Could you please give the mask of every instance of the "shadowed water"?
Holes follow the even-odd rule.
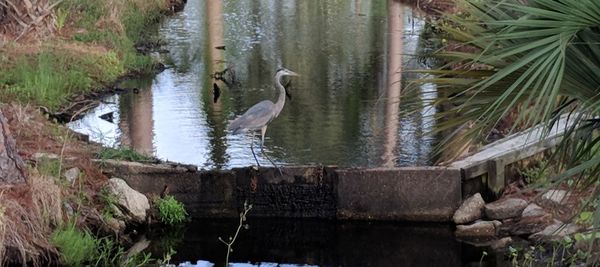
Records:
[[[280,115],[268,127],[265,144],[268,155],[280,164],[308,164],[315,163],[344,166],[397,166],[429,164],[433,138],[424,135],[432,126],[432,121],[424,116],[435,111],[424,106],[418,110],[405,110],[400,99],[400,92],[413,77],[402,73],[406,69],[423,68],[414,57],[425,43],[419,36],[425,24],[410,8],[395,1],[279,1],[189,1],[183,12],[164,20],[157,34],[167,42],[163,48],[170,52],[157,55],[169,68],[156,76],[127,81],[118,86],[125,88],[139,88],[139,91],[110,97],[97,109],[91,112],[83,119],[70,124],[72,128],[91,135],[92,139],[112,146],[125,145],[163,159],[194,164],[206,168],[226,168],[256,164],[250,150],[250,135],[231,135],[226,129],[229,121],[263,99],[277,100],[277,94],[272,85],[274,72],[280,65],[302,74],[287,80],[291,96]],[[114,122],[103,121],[99,116],[113,111]],[[220,89],[216,102],[214,92],[215,84]],[[268,165],[266,158],[259,154],[260,163]]]
[[[450,226],[433,224],[411,224],[319,221],[304,220],[258,219],[248,218],[249,229],[243,229],[233,246],[233,251],[230,256],[230,261],[236,263],[232,266],[276,266],[277,262],[285,266],[372,266],[381,267],[412,266],[464,266],[462,245],[453,239],[453,232]],[[209,266],[208,262],[222,267],[226,254],[226,246],[218,241],[218,237],[227,238],[234,233],[238,223],[234,220],[212,220],[208,221],[195,221],[179,231],[166,231],[160,234],[156,230],[150,237],[153,241],[149,251],[159,255],[169,246],[177,252],[172,259],[172,263],[204,261],[202,266]]]

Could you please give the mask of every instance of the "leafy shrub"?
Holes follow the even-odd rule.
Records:
[[[163,198],[159,198],[156,202],[156,205],[159,213],[159,217],[160,221],[166,224],[170,225],[174,225],[179,224],[185,221],[188,215],[185,209],[183,204],[177,200],[172,196],[167,196]]]
[[[87,231],[82,231],[76,228],[72,222],[66,227],[55,230],[51,237],[51,242],[58,247],[61,253],[61,263],[62,263],[68,266],[81,266],[85,263],[90,262],[97,257],[97,240]]]

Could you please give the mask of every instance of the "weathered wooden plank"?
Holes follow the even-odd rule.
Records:
[[[567,116],[563,115],[553,126],[547,133],[544,125],[539,125],[529,130],[519,133],[514,134],[485,146],[478,152],[461,160],[455,162],[450,165],[451,168],[460,168],[463,181],[474,179],[487,175],[487,189],[494,194],[499,194],[506,184],[505,170],[507,165],[514,163],[552,148],[559,143],[566,130],[573,126],[574,120],[569,120]]]
[[[573,125],[574,120],[568,120],[566,116],[562,116],[557,122],[549,131],[548,133],[544,133],[544,125],[539,125],[529,130],[511,135],[507,137],[482,147],[479,152],[458,161],[453,162],[450,167],[463,169],[463,179],[471,179],[489,172],[490,160],[497,161],[499,160],[507,164],[509,164],[542,152],[555,146],[560,140],[566,129]]]

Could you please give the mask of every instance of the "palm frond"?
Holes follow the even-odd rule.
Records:
[[[432,83],[437,85],[439,100],[433,103],[443,106],[443,110],[434,116],[439,120],[436,131],[448,133],[442,143],[446,145],[458,142],[467,142],[484,137],[514,110],[523,110],[516,117],[513,124],[525,128],[541,123],[550,127],[562,114],[571,113],[577,122],[567,130],[556,155],[569,169],[556,178],[557,183],[562,178],[580,174],[591,182],[600,180],[600,82],[600,2],[596,0],[531,0],[528,5],[515,0],[462,0],[467,16],[445,15],[446,23],[440,26],[457,51],[438,51],[435,56],[444,59],[446,63],[442,68],[427,72],[431,77],[420,79],[415,83]],[[509,132],[518,130],[514,125]]]

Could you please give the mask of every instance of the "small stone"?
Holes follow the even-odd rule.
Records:
[[[568,191],[564,190],[549,190],[541,196],[541,200],[545,203],[549,203],[553,205],[560,205],[566,201],[570,195]]]
[[[49,153],[45,153],[37,152],[32,155],[32,156],[34,160],[39,161],[45,159],[59,159],[59,157],[57,154]]]
[[[74,216],[74,210],[72,206],[73,205],[69,205],[71,204],[65,202],[64,204],[63,202],[63,207],[68,217],[70,217]]]
[[[37,162],[39,162],[45,160],[61,160],[61,158],[59,155],[51,153],[47,153],[37,152],[32,155],[32,158]],[[63,157],[62,159],[63,163],[70,164],[71,164],[77,161],[77,158],[73,157]]]
[[[575,245],[574,247],[579,250],[584,251],[596,251],[600,252],[600,232],[594,231],[593,231],[586,233],[582,233],[582,237],[585,236],[585,238],[581,238],[577,240],[576,239]]]
[[[141,254],[142,252],[148,248],[151,243],[152,242],[145,237],[146,236],[141,236],[136,242],[133,246],[132,245],[126,253],[126,258],[128,258],[132,256]]]
[[[544,229],[553,222],[551,214],[544,213],[543,215],[534,217],[524,217],[513,219],[508,219],[504,225],[500,227],[498,232],[500,236],[515,235],[528,235],[542,231]]]
[[[472,222],[482,218],[483,214],[483,210],[485,205],[484,201],[480,194],[481,193],[477,193],[470,197],[465,200],[454,214],[453,221],[457,224],[463,224]]]
[[[529,238],[536,241],[547,240],[559,240],[569,235],[576,233],[581,230],[579,226],[573,223],[568,224],[564,224],[562,221],[554,220],[554,222],[546,227],[540,232],[531,235]]]
[[[65,178],[69,183],[73,183],[78,176],[79,176],[80,172],[79,168],[75,167],[72,168],[66,171],[63,175]]]
[[[126,217],[120,209],[116,206],[111,204],[111,208],[113,213],[113,216],[118,219],[126,219]]]
[[[112,230],[116,233],[121,233],[125,230],[126,226],[125,222],[121,220],[114,218],[108,218],[106,221],[106,225]]]
[[[499,200],[485,205],[485,212],[486,216],[490,219],[496,220],[500,220],[515,217],[520,216],[522,212],[528,205],[527,201],[517,198],[506,198],[508,199]]]
[[[474,223],[469,225],[457,225],[455,233],[456,237],[463,238],[490,238],[494,237],[496,232],[495,227],[493,222],[487,221],[478,221]]]
[[[534,203],[530,203],[524,210],[521,215],[523,218],[532,217],[536,217],[544,215],[548,213],[542,208]]]
[[[506,247],[512,243],[513,243],[513,239],[510,237],[506,237],[499,239],[492,242],[490,245],[491,249],[496,251],[500,250]]]

